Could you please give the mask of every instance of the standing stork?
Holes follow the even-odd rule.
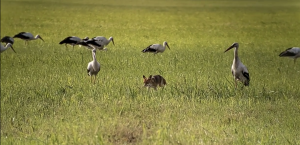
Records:
[[[6,36],[2,38],[1,41],[2,42],[8,44],[8,43],[13,44],[14,43],[14,39],[13,38],[9,36]]]
[[[104,46],[107,46],[112,40],[112,42],[114,46],[114,41],[113,37],[110,37],[108,40],[106,37],[102,36],[98,36],[91,39],[99,41],[101,45],[103,45],[103,48],[101,49],[107,50],[107,48],[104,48]]]
[[[280,57],[289,57],[294,59],[294,64],[296,61],[296,59],[300,57],[300,48],[298,47],[293,47],[289,48],[279,54]]]
[[[232,66],[231,70],[232,74],[234,77],[235,83],[235,87],[237,87],[237,81],[241,81],[245,86],[249,86],[250,78],[249,72],[248,71],[246,67],[241,61],[238,56],[238,51],[239,45],[238,43],[234,43],[227,49],[226,49],[224,53],[233,48],[235,48],[234,53],[234,57]]]
[[[141,51],[144,53],[148,52],[156,54],[159,53],[163,53],[165,51],[166,45],[170,50],[170,48],[167,42],[165,41],[164,40],[163,45],[159,44],[153,44],[149,46],[143,50]]]
[[[87,70],[88,75],[91,76],[91,81],[92,83],[92,78],[93,74],[95,76],[94,80],[94,84],[95,84],[96,78],[97,75],[100,70],[100,66],[101,67],[99,62],[97,62],[96,57],[96,49],[94,49],[92,51],[92,55],[93,59],[92,61],[88,63]]]
[[[36,35],[34,38],[33,34],[32,34],[28,32],[20,32],[20,33],[15,35],[13,38],[19,38],[23,40],[25,40],[25,44],[29,45],[28,44],[28,41],[32,40],[41,39],[44,43],[44,41],[40,35]]]
[[[89,39],[89,37],[86,37],[83,39],[80,38],[75,36],[71,36],[67,37],[58,44],[65,44],[66,48],[67,46],[67,44],[72,45],[73,49],[74,47],[74,46],[78,44],[79,42],[84,41]]]
[[[7,43],[5,47],[1,44],[1,53],[8,49],[8,48],[12,48],[12,50],[16,53],[14,49],[13,48],[11,43]]]

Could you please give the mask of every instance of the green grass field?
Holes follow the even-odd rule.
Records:
[[[300,18],[300,2],[296,0],[277,1],[269,0],[260,1],[242,0],[212,1],[190,0],[154,0],[150,1],[134,0],[127,1],[119,0],[112,1],[94,0],[86,2],[81,0],[1,0],[1,36],[12,36],[23,31],[41,35],[45,42],[39,40],[31,41],[27,47],[21,39],[15,39],[15,53],[10,49],[1,54],[1,144],[150,144],[171,145],[208,144],[300,144],[300,61],[294,64],[292,59],[278,57],[279,53],[289,47],[299,46]],[[57,44],[67,36],[90,37],[99,36],[114,37],[115,45],[108,44],[108,51],[97,51],[97,60],[102,65],[95,85],[91,83],[86,71],[87,64],[92,60],[91,52],[85,48],[65,46]],[[240,83],[236,90],[230,69],[233,58],[233,50],[223,53],[234,41],[240,44],[239,55],[242,61],[248,68],[251,80],[249,87],[244,87]],[[143,88],[143,75],[150,75],[161,74],[167,81],[168,85],[163,89],[156,91]],[[141,52],[141,50],[153,43],[161,43],[167,41],[171,49],[157,55]]]

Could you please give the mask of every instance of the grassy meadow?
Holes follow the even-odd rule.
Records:
[[[223,1],[215,0],[116,0],[112,1],[96,0],[1,0],[1,38],[6,35],[11,36],[23,31],[41,35],[45,42],[38,40],[31,41],[26,46],[23,40],[15,39],[14,47],[17,53],[9,49],[1,54],[1,144],[111,144],[159,144],[163,145],[220,144],[300,144],[300,59],[294,64],[292,59],[278,57],[279,53],[288,48],[300,45],[300,1],[296,0],[254,0],[227,0]],[[116,45],[110,43],[107,47],[109,51],[97,51],[97,60],[102,65],[95,85],[91,83],[86,71],[87,64],[92,60],[92,52],[82,47],[67,47],[57,44],[67,36],[90,37],[98,36],[113,37]],[[223,53],[234,41],[240,44],[239,57],[248,68],[251,80],[249,87],[242,87],[241,82],[236,90],[234,87],[234,81],[230,70],[233,58],[233,50]],[[147,76],[160,74],[168,81],[165,89],[149,90],[143,87],[143,75]],[[152,43],[162,43],[167,41],[171,49],[156,55],[140,52]]]

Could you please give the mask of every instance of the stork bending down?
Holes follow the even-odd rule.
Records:
[[[165,51],[166,47],[167,46],[170,50],[170,48],[167,42],[165,41],[164,40],[163,45],[159,44],[153,44],[149,46],[143,50],[141,51],[144,53],[148,52],[156,54],[160,52],[161,53],[163,53]]]
[[[1,44],[0,43],[1,47],[1,53],[8,49],[9,48],[10,48],[16,53],[14,49],[13,48],[11,43],[7,43],[6,46],[4,46]]]
[[[289,57],[294,59],[294,64],[296,61],[296,59],[300,57],[300,48],[296,47],[292,47],[287,49],[278,55],[281,57]]]
[[[32,34],[28,32],[21,32],[17,34],[12,38],[19,38],[23,40],[25,40],[25,44],[28,44],[28,41],[32,40],[41,39],[43,41],[44,41],[40,35],[36,35],[34,38],[33,34]]]

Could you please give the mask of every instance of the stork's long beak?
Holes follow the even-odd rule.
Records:
[[[16,52],[11,45],[12,50],[16,53]]]
[[[44,43],[45,41],[41,38],[43,37],[39,37]]]
[[[170,49],[169,45],[167,43],[166,46]]]
[[[113,45],[115,45],[114,42],[113,38],[112,41]]]
[[[231,46],[227,49],[224,51],[224,53],[233,48],[234,48],[234,45]]]

